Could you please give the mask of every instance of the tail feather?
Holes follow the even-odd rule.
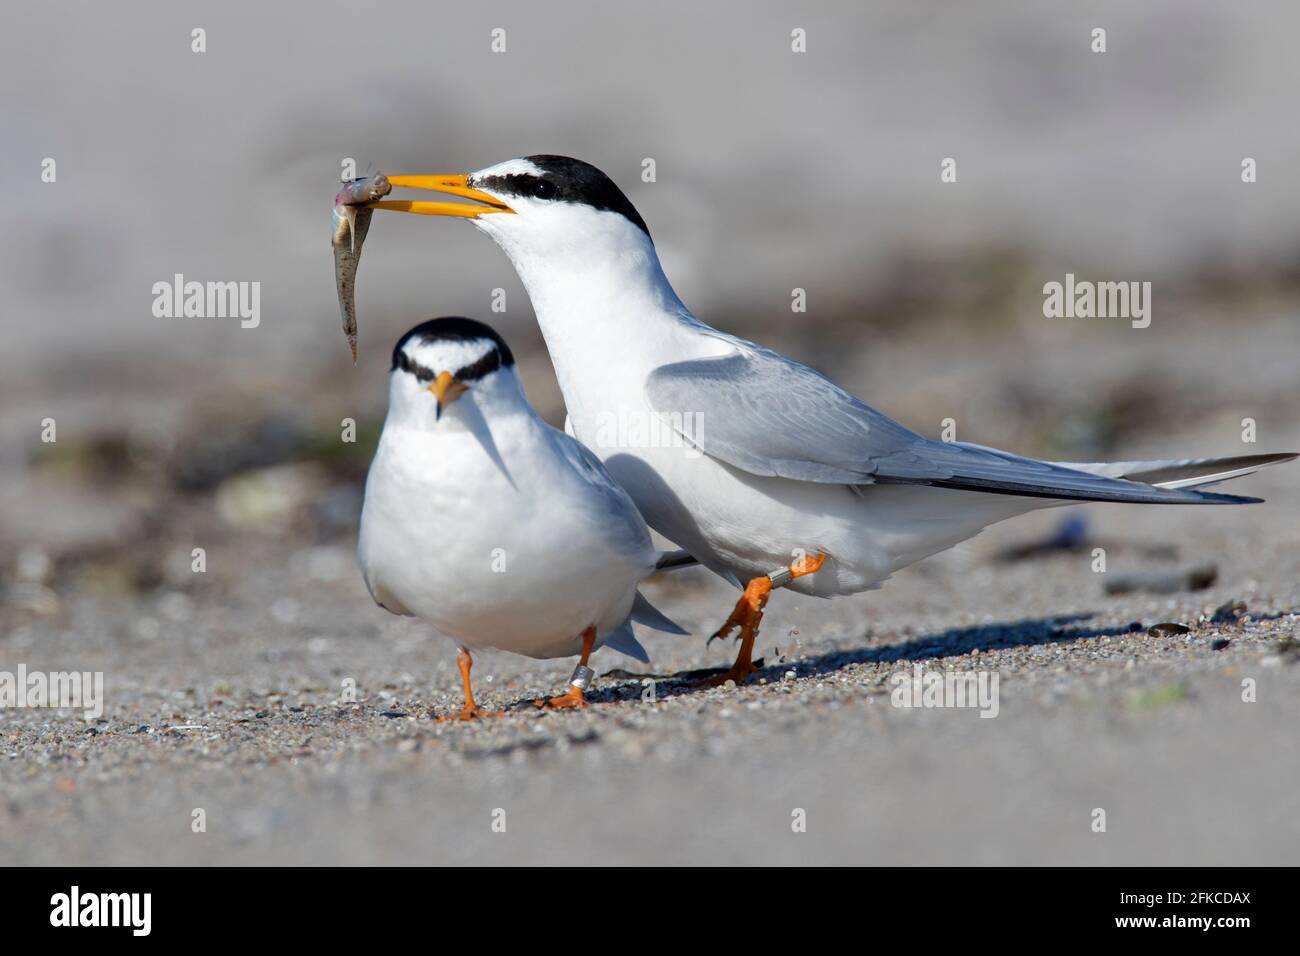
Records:
[[[1102,463],[1097,465],[1047,462],[1023,457],[997,449],[964,442],[929,442],[925,449],[927,455],[915,457],[924,467],[919,475],[908,471],[910,460],[890,461],[890,471],[879,470],[875,483],[920,483],[941,487],[1026,498],[1085,501],[1161,504],[1232,504],[1255,503],[1261,499],[1157,485],[1110,475],[1106,470],[1112,466]]]
[[[690,633],[673,621],[655,607],[638,591],[635,596],[630,615],[630,620],[642,625],[665,633],[677,635],[686,635]]]
[[[629,619],[606,639],[603,646],[608,647],[643,663],[649,663],[650,659],[648,653],[635,636]]]
[[[1253,474],[1262,467],[1294,460],[1299,453],[1269,453],[1252,455],[1209,458],[1091,463],[1053,463],[1063,467],[1107,477],[1137,482],[1165,489],[1186,489],[1208,487],[1228,480]]]
[[[664,552],[659,556],[655,566],[657,570],[666,570],[695,565],[699,563],[697,559],[684,549]]]
[[[670,634],[685,635],[689,633],[657,609],[638,591],[635,596],[632,608],[628,617],[621,626],[606,638],[602,645],[610,648],[644,663],[650,663],[649,654],[636,638],[632,626],[633,622]]]

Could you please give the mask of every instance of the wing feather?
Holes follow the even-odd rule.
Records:
[[[811,482],[846,484],[911,483],[1028,497],[1146,503],[1245,503],[1256,499],[1164,487],[1065,467],[981,446],[927,439],[876,411],[813,370],[762,347],[709,330],[734,347],[728,354],[668,364],[654,371],[647,380],[647,395],[656,412],[705,454],[751,474]],[[694,422],[693,435],[679,426],[684,421]]]

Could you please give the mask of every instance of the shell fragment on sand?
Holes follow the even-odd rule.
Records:
[[[332,243],[334,254],[336,285],[342,317],[342,327],[347,338],[354,362],[357,358],[357,327],[355,303],[355,279],[362,247],[366,237],[373,211],[368,205],[391,193],[391,184],[383,174],[347,181],[334,199]]]

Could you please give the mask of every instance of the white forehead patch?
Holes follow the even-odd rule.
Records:
[[[429,343],[414,338],[403,345],[403,351],[413,360],[436,374],[445,371],[453,373],[479,360],[496,348],[496,344],[491,340],[484,338],[461,340],[437,340]]]
[[[482,169],[470,175],[471,180],[475,180],[481,177],[495,176],[526,175],[539,176],[543,174],[542,169],[527,159],[516,158]]]

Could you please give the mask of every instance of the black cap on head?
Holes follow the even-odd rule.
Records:
[[[622,215],[650,237],[647,225],[629,199],[608,176],[591,164],[565,156],[538,154],[523,158],[541,170],[541,175],[517,174],[487,176],[475,181],[475,185],[502,195],[510,195],[588,205],[598,210],[610,211]]]
[[[421,381],[432,380],[436,373],[417,362],[405,353],[404,346],[413,341],[428,345],[444,342],[487,341],[493,344],[485,355],[459,370],[448,369],[458,381],[472,382],[500,368],[514,366],[514,357],[504,339],[493,329],[484,323],[465,317],[449,316],[430,319],[416,326],[403,335],[394,348],[390,371],[399,369],[416,375]]]

